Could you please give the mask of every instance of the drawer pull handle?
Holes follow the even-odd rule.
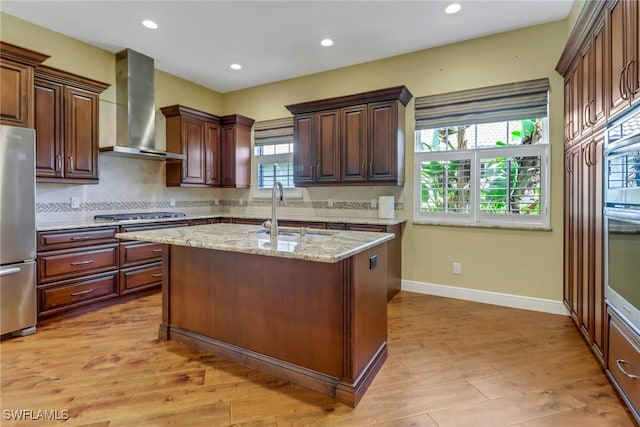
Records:
[[[621,370],[623,374],[629,378],[636,380],[636,379],[640,379],[638,375],[631,374],[626,371],[623,367],[623,365],[629,365],[631,364],[627,361],[622,359],[617,359],[616,362],[617,367]]]
[[[156,273],[158,274],[154,274],[151,276],[155,278],[159,277],[161,277],[164,275],[161,273]]]
[[[71,237],[72,242],[73,241],[84,240],[88,240],[92,238],[91,236],[73,236],[75,237]]]
[[[87,261],[83,261],[73,262],[69,264],[72,266],[76,266],[85,265],[93,263],[93,260],[85,260]]]
[[[162,248],[158,249],[154,249],[151,251],[155,253],[159,253],[163,252],[163,249]]]
[[[87,290],[76,292],[69,294],[72,296],[77,296],[86,294],[91,293],[95,290],[91,289],[87,289]]]

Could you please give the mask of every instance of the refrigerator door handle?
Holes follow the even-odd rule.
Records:
[[[0,277],[18,273],[22,270],[18,267],[14,267],[16,268],[11,268],[4,270],[0,270]]]

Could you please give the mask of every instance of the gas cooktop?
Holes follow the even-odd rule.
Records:
[[[100,214],[94,216],[94,220],[99,221],[123,221],[128,220],[151,219],[174,218],[184,217],[187,216],[183,213],[175,212],[140,212],[138,213],[130,213],[108,214]]]

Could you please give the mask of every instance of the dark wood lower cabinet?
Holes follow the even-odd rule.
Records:
[[[602,202],[602,169],[603,133],[600,132],[587,140],[579,141],[565,151],[565,183],[564,196],[565,202],[564,225],[564,302],[579,330],[601,366],[605,368],[606,340],[605,332],[607,327],[604,298],[604,256]]]
[[[133,292],[136,292],[142,289],[157,287],[161,286],[163,275],[163,266],[162,261],[151,264],[143,265],[143,266],[124,269],[120,271],[120,293],[121,295]]]
[[[55,283],[44,285],[38,287],[38,314],[39,318],[43,318],[58,314],[68,310],[72,308],[76,308],[114,298],[118,297],[118,275],[117,270],[106,274],[88,276],[78,280],[72,280],[60,283]]]
[[[636,420],[640,423],[640,339],[637,334],[630,330],[628,326],[609,308],[609,328],[608,332],[609,340],[607,364],[607,374],[627,405],[630,409]]]
[[[168,251],[169,277],[163,283],[163,311],[159,334],[161,339],[174,340],[211,353],[228,360],[275,376],[336,398],[340,402],[355,407],[362,397],[387,358],[386,253],[386,242],[335,263],[327,263],[171,245]],[[371,258],[380,260],[376,267],[371,267]]]
[[[166,250],[165,244],[133,241],[119,241],[114,235],[119,232],[148,230],[173,227],[181,227],[221,222],[261,226],[265,218],[228,218],[204,218],[166,222],[43,231],[37,233],[38,254],[37,259],[37,269],[38,321],[49,320],[88,310],[103,304],[108,300],[115,301],[160,288],[164,272],[163,258]],[[388,250],[386,274],[388,275],[387,300],[391,300],[401,289],[401,239],[403,224],[387,225],[338,223],[317,221],[279,220],[280,227],[296,227],[394,233],[396,238],[387,243]]]

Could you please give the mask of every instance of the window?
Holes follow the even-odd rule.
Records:
[[[254,186],[257,192],[262,189],[270,191],[276,181],[280,181],[284,188],[294,188],[293,173],[293,118],[287,118],[256,122],[254,128]]]
[[[548,164],[549,154],[547,108],[548,80],[539,80],[426,97],[416,98],[416,142],[414,170],[416,178],[414,212],[414,223],[467,225],[487,225],[523,228],[549,228]]]

